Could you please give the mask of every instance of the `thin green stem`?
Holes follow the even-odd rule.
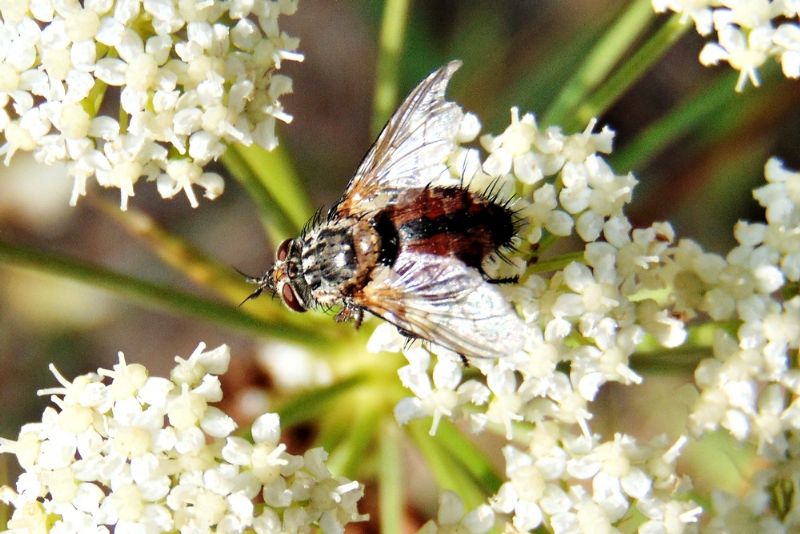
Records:
[[[495,494],[501,486],[502,481],[489,460],[472,441],[467,438],[455,425],[448,420],[442,420],[437,430],[436,438],[439,443],[469,471],[473,478],[481,484],[482,489],[484,494]]]
[[[340,396],[350,392],[353,388],[366,380],[366,374],[360,374],[350,376],[323,388],[313,390],[302,394],[288,402],[277,411],[280,415],[282,429],[321,417]]]
[[[611,156],[612,166],[619,172],[624,172],[637,168],[641,169],[649,160],[657,156],[666,147],[717,113],[728,102],[741,97],[731,90],[739,73],[732,71],[721,76],[704,90],[683,102],[668,114],[646,128],[632,142],[618,150]]]
[[[711,356],[711,351],[708,349],[685,348],[681,347],[676,349],[666,349],[657,352],[655,351],[644,353],[633,354],[630,359],[630,367],[638,373],[657,374],[680,374],[691,373],[697,366],[701,360]]]
[[[314,212],[314,207],[311,203],[304,185],[302,184],[285,145],[281,144],[269,151],[257,145],[247,147],[240,145],[236,149],[255,171],[262,184],[280,204],[282,208],[296,227],[302,228]]]
[[[539,261],[528,266],[526,271],[526,275],[535,274],[560,270],[573,262],[584,262],[584,254],[582,250],[570,253],[564,254],[557,257],[542,261]]]
[[[185,275],[196,283],[214,290],[220,295],[235,303],[240,302],[253,288],[231,269],[218,263],[212,258],[179,236],[171,233],[146,213],[131,207],[122,212],[117,206],[98,197],[92,197],[86,200],[92,206],[122,226],[129,234],[142,241],[166,263]]]
[[[222,160],[227,169],[245,188],[258,207],[265,230],[272,241],[276,243],[286,238],[296,236],[312,212],[307,196],[300,186],[284,149],[280,146],[269,152],[257,146],[246,147],[239,145],[230,145],[223,155]]]
[[[677,39],[681,37],[689,28],[689,24],[681,22],[680,15],[675,14],[654,33],[652,37],[637,50],[632,57],[623,63],[592,95],[577,108],[572,118],[562,125],[567,131],[580,129],[592,119],[601,115],[632,85],[651,67],[661,58]]]
[[[313,331],[275,322],[267,322],[247,314],[235,308],[179,291],[168,285],[155,283],[139,279],[57,254],[47,253],[25,246],[8,244],[0,241],[0,261],[12,265],[30,268],[41,272],[65,277],[130,298],[146,305],[162,308],[180,315],[190,315],[222,325],[252,332],[258,335],[267,336],[303,343],[308,346],[324,346],[327,340]]]
[[[693,371],[701,360],[713,355],[712,349],[716,332],[723,330],[734,336],[739,324],[737,321],[722,321],[694,325],[687,327],[687,338],[681,346],[673,348],[663,348],[652,336],[647,336],[643,342],[637,346],[637,351],[631,358],[631,366],[635,371],[654,374],[673,373],[689,373]]]
[[[584,100],[589,92],[601,82],[655,16],[649,0],[635,0],[607,31],[587,56],[580,67],[576,69],[544,116],[543,121],[544,125],[561,124],[580,102]]]
[[[172,267],[200,286],[211,289],[232,304],[238,305],[253,291],[254,286],[246,282],[242,275],[227,266],[223,265],[181,237],[168,231],[147,214],[133,208],[129,208],[123,212],[117,206],[93,196],[87,202],[118,223],[133,236],[140,240],[161,258],[163,262]],[[326,316],[319,314],[304,316],[287,312],[278,299],[263,298],[255,302],[248,303],[243,311],[267,321],[275,321],[300,328],[310,329],[310,323],[316,323],[314,331],[332,330],[333,324]]]
[[[416,420],[407,425],[409,435],[430,468],[441,490],[450,490],[458,494],[467,509],[472,509],[485,502],[485,496],[463,465],[452,457],[448,452],[434,437],[429,435],[428,430],[429,420]]]
[[[404,43],[410,6],[410,0],[386,0],[385,4],[380,32],[373,107],[372,132],[373,136],[378,134],[394,109],[398,98],[399,64]]]
[[[378,470],[380,522],[380,531],[384,534],[401,534],[403,530],[404,484],[401,467],[402,461],[402,436],[396,423],[391,416],[387,416],[382,423],[379,438],[379,455]]]
[[[98,79],[96,79],[94,84],[86,98],[85,97],[81,103],[83,108],[91,117],[96,117],[99,111],[103,101],[105,93],[107,89],[107,85]]]
[[[375,439],[375,430],[382,415],[373,407],[360,406],[355,413],[355,417],[350,420],[348,431],[341,442],[331,451],[327,464],[330,470],[335,474],[345,476],[349,478],[358,478],[361,474],[358,469],[362,466],[367,452]]]
[[[691,325],[686,328],[687,332],[686,340],[676,349],[685,351],[690,350],[706,350],[712,347],[716,333],[721,330],[727,332],[730,336],[735,336],[740,323],[737,321],[717,321]],[[665,350],[663,346],[659,344],[657,340],[651,336],[647,336],[644,341],[637,346],[637,353],[644,355],[652,353],[659,353]]]

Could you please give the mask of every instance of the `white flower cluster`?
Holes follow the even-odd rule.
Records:
[[[497,512],[511,515],[513,527],[522,533],[539,527],[545,517],[552,531],[558,533],[589,532],[613,532],[616,523],[631,513],[633,507],[646,518],[638,528],[639,533],[653,534],[685,531],[688,524],[696,522],[701,509],[690,502],[674,500],[675,493],[689,488],[679,488],[680,480],[675,473],[675,463],[685,440],[680,440],[668,448],[662,439],[650,446],[642,446],[629,436],[616,434],[613,441],[602,442],[595,437],[570,436],[553,424],[539,424],[528,437],[528,451],[522,451],[510,444],[504,448],[507,480],[491,502]]]
[[[528,325],[526,353],[493,360],[473,359],[470,363],[482,376],[466,379],[458,356],[437,346],[403,345],[402,337],[386,323],[375,330],[369,350],[402,350],[409,363],[398,371],[402,382],[414,395],[399,401],[394,414],[401,424],[415,418],[432,417],[432,434],[442,418],[466,421],[476,433],[489,429],[503,433],[510,444],[504,449],[508,481],[491,501],[496,515],[508,514],[515,529],[526,530],[544,525],[556,532],[584,531],[589,524],[612,528],[635,507],[644,518],[639,532],[680,532],[691,528],[701,510],[685,496],[689,483],[675,474],[675,461],[685,441],[722,427],[738,440],[754,443],[765,460],[775,465],[752,490],[754,505],[734,507],[729,496],[717,494],[714,522],[724,522],[748,510],[768,523],[777,522],[790,530],[798,528],[800,512],[783,513],[765,498],[798,478],[796,437],[800,428],[800,374],[795,363],[800,345],[800,296],[796,296],[800,273],[800,176],[772,158],[765,166],[767,184],[753,193],[766,212],[766,223],[737,223],[734,234],[739,244],[725,257],[707,252],[687,238],[676,242],[673,229],[665,222],[634,230],[621,210],[630,199],[635,178],[615,175],[598,152],[610,152],[613,134],[607,130],[567,136],[555,128],[540,130],[531,114],[521,117],[514,108],[510,126],[500,135],[480,138],[488,154],[483,160],[476,149],[458,148],[452,157],[451,168],[472,177],[476,188],[500,181],[507,190],[523,189],[514,206],[529,223],[522,237],[531,245],[550,242],[549,237],[576,235],[585,242],[582,261],[566,264],[545,277],[520,261],[504,268],[521,277],[521,284],[503,288]],[[662,440],[646,446],[623,434],[605,442],[591,432],[589,406],[604,383],[638,384],[643,380],[629,365],[630,358],[647,337],[664,348],[675,348],[687,341],[687,323],[696,318],[737,325],[736,331],[717,328],[710,355],[694,371],[698,396],[690,414],[688,434],[671,447]],[[786,490],[784,500],[792,501],[793,491]],[[439,357],[434,363],[428,349]]]
[[[151,533],[166,532],[309,532],[319,528],[329,533],[343,532],[345,523],[366,519],[355,508],[364,491],[359,483],[331,475],[325,465],[326,453],[320,448],[309,450],[302,456],[290,455],[280,440],[279,416],[268,413],[258,418],[252,427],[253,442],[230,435],[236,426],[232,419],[210,404],[223,398],[218,375],[227,371],[230,355],[227,345],[208,351],[202,343],[188,359],[178,358],[170,379],[149,376],[144,366],[126,363],[122,355],[113,369],[81,376],[71,382],[56,374],[63,387],[41,392],[52,394],[53,407],[46,408],[40,423],[24,425],[16,441],[0,440],[0,452],[15,454],[24,471],[17,481],[16,490],[0,488],[0,498],[15,508],[7,526],[14,531],[63,533],[86,532]]]
[[[0,5],[0,130],[5,140],[0,149],[7,165],[16,150],[32,151],[38,160],[47,164],[65,162],[74,181],[72,203],[85,194],[87,180],[94,178],[100,186],[120,188],[123,210],[139,179],[155,181],[161,197],[170,198],[183,190],[192,206],[199,204],[192,187],[199,186],[211,200],[223,192],[224,182],[219,174],[203,171],[203,166],[222,154],[227,143],[257,144],[271,150],[277,143],[274,133],[275,121],[291,121],[278,100],[280,96],[291,91],[291,79],[276,73],[284,60],[302,60],[296,51],[298,41],[279,31],[278,16],[295,12],[297,0],[235,0],[228,2],[165,0],[1,0]]]
[[[522,237],[531,245],[546,243],[553,237],[576,235],[586,242],[583,262],[572,262],[548,277],[527,272],[525,262],[503,267],[502,261],[491,267],[513,269],[508,275],[522,275],[521,285],[502,287],[528,324],[526,353],[498,359],[474,359],[469,362],[482,376],[464,380],[463,366],[457,355],[432,344],[429,349],[439,357],[433,364],[429,352],[416,343],[403,348],[403,340],[389,324],[379,325],[368,349],[403,351],[409,363],[398,371],[402,382],[414,395],[398,402],[394,414],[400,423],[425,416],[433,418],[432,434],[441,418],[467,421],[474,432],[501,431],[509,442],[505,449],[507,481],[490,503],[497,516],[509,518],[512,527],[522,532],[542,526],[555,532],[609,531],[636,510],[640,532],[681,532],[692,529],[701,509],[685,495],[690,485],[675,474],[675,463],[686,437],[670,447],[662,438],[647,446],[624,434],[606,442],[591,432],[589,404],[606,381],[637,385],[643,379],[629,367],[629,359],[648,333],[667,347],[681,344],[687,338],[684,326],[666,302],[637,298],[643,291],[665,287],[665,277],[658,272],[670,263],[668,254],[674,235],[666,223],[634,231],[622,212],[636,182],[632,175],[616,175],[598,152],[610,152],[613,135],[609,129],[593,134],[594,121],[582,134],[566,135],[558,128],[540,129],[530,113],[521,118],[514,108],[510,125],[501,135],[480,137],[488,155],[483,161],[477,149],[459,148],[452,156],[451,169],[469,177],[473,188],[498,181],[508,189],[521,186],[524,195],[513,204],[528,224]],[[568,361],[568,372],[556,367]]]
[[[741,92],[749,80],[755,87],[760,84],[758,69],[771,57],[779,61],[785,76],[789,78],[800,78],[800,5],[794,0],[651,0],[656,12],[672,11],[681,15],[685,23],[691,17],[699,34],[705,37],[715,31],[717,40],[706,44],[700,54],[700,61],[705,65],[715,65],[724,61],[741,73],[735,89]]]

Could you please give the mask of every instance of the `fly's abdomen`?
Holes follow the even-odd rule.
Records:
[[[406,191],[396,204],[386,210],[397,231],[401,248],[417,252],[455,257],[471,267],[479,268],[485,257],[510,243],[516,231],[513,212],[507,207],[461,187],[443,188],[432,188]]]

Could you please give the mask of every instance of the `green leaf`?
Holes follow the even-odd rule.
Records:
[[[631,143],[615,151],[611,158],[612,165],[617,172],[625,172],[642,167],[662,152],[666,147],[714,116],[729,102],[740,97],[731,89],[739,73],[730,71],[721,76],[704,90],[683,101],[666,115],[647,127]]]
[[[119,210],[117,206],[93,197],[89,202],[122,226],[133,236],[141,240],[168,265],[172,267],[200,286],[210,289],[232,304],[239,305],[253,291],[254,286],[246,282],[242,275],[227,266],[223,265],[181,237],[168,231],[147,214],[133,208],[123,211]],[[324,314],[301,315],[288,312],[278,299],[263,298],[247,304],[245,312],[268,321],[275,321],[296,327],[309,329],[313,323],[315,329],[332,332],[334,326]]]

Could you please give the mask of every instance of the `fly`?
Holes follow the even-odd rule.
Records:
[[[432,183],[448,170],[446,159],[456,146],[455,138],[464,113],[457,104],[445,100],[446,87],[461,61],[453,61],[430,74],[409,95],[388,122],[349,183],[341,199],[322,217],[312,219],[300,236],[280,243],[274,265],[261,277],[247,279],[258,287],[247,299],[257,297],[264,289],[278,294],[289,309],[302,313],[310,308],[342,306],[336,321],[353,320],[358,328],[366,310],[397,326],[405,335],[430,341],[467,357],[499,357],[520,351],[524,344],[524,324],[495,284],[507,280],[491,280],[483,271],[484,260],[510,246],[520,224],[511,208],[490,192],[477,193],[462,186],[437,186]]]

